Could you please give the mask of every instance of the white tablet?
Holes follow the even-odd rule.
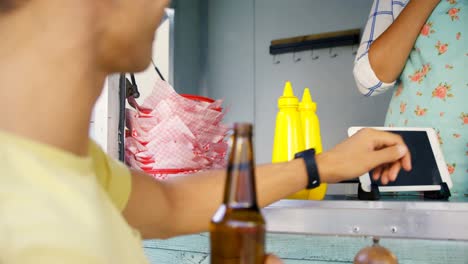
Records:
[[[371,184],[378,184],[380,192],[425,191],[435,191],[440,190],[440,183],[445,182],[450,189],[453,185],[439,144],[437,135],[434,129],[430,128],[372,127],[378,130],[382,130],[398,134],[402,136],[410,151],[412,159],[412,169],[409,173],[401,169],[395,182],[384,185],[379,180],[375,181],[370,177],[372,171],[363,175],[359,179],[363,190],[370,193]],[[364,127],[350,127],[347,134],[351,136]]]

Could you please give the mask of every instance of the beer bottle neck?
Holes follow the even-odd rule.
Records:
[[[258,208],[256,194],[255,177],[252,141],[251,137],[251,133],[247,134],[238,134],[236,133],[233,138],[231,153],[230,154],[227,172],[227,181],[224,199],[224,203],[229,207],[236,208]]]

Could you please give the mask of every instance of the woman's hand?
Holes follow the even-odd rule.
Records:
[[[402,138],[398,135],[391,133],[366,128],[360,131],[350,138],[329,151],[317,156],[317,164],[322,182],[334,183],[355,178],[360,176],[365,173],[375,169],[373,175],[374,181],[380,178],[383,185],[395,180],[400,169],[411,170],[411,157],[407,147]]]

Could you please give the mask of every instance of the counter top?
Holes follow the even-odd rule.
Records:
[[[268,231],[275,233],[283,233],[343,236],[372,236],[404,238],[450,240],[468,240],[468,198],[453,199],[449,201],[422,201],[415,197],[397,198],[386,198],[382,201],[359,201],[349,196],[327,196],[325,201],[282,200],[264,209],[264,214],[266,218]]]

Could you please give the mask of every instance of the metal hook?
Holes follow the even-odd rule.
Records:
[[[293,61],[297,63],[298,62],[302,60],[302,58],[296,56],[296,52],[294,50],[293,57]]]
[[[311,56],[312,60],[316,60],[319,59],[319,56],[317,55],[314,56],[314,50],[311,51]]]
[[[273,56],[273,64],[280,64],[280,60],[278,59],[276,54],[274,55]]]
[[[131,80],[131,82],[127,77],[126,80],[126,96],[129,97],[131,96],[135,98],[139,98],[140,97],[140,93],[138,89],[138,85],[137,85],[135,77],[133,73],[130,74]]]
[[[336,52],[332,54],[332,49],[334,48],[330,48],[329,50],[329,54],[331,58],[336,58],[338,55]]]
[[[352,53],[354,56],[358,54],[357,53],[358,48],[356,48],[356,45],[353,45],[352,48]]]

